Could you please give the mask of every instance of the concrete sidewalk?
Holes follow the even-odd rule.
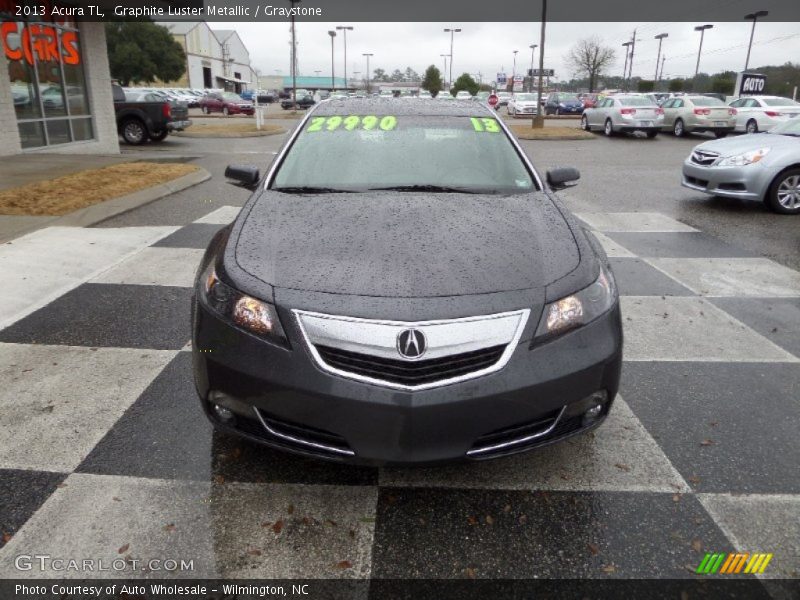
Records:
[[[96,204],[63,216],[42,216],[0,215],[0,244],[47,226],[88,226],[209,179],[210,175],[204,168],[195,173],[124,196]],[[60,177],[90,169],[96,169],[121,163],[146,161],[159,162],[186,162],[195,157],[183,156],[160,156],[147,153],[107,155],[55,155],[41,154],[4,157],[0,163],[0,191]]]

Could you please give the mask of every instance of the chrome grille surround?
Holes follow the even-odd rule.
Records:
[[[384,387],[411,391],[435,388],[461,382],[486,375],[500,370],[507,364],[517,346],[530,314],[529,308],[509,312],[454,319],[410,322],[366,319],[317,313],[294,309],[293,311],[308,349],[314,361],[323,371],[347,378]],[[495,363],[471,372],[414,385],[409,385],[339,369],[325,361],[316,346],[329,347],[383,359],[402,360],[411,363],[423,357],[407,358],[398,353],[397,336],[406,329],[417,329],[425,335],[427,343],[424,359],[452,357],[497,346],[506,346]]]
[[[698,165],[705,166],[710,166],[714,164],[720,156],[720,154],[715,152],[699,150],[693,150],[691,156],[691,162]]]

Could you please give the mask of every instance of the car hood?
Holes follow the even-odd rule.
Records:
[[[695,148],[718,153],[722,156],[730,156],[735,155],[765,147],[792,147],[800,148],[800,138],[769,133],[760,133],[739,136],[708,141]]]
[[[433,297],[478,294],[544,287],[574,270],[580,263],[580,252],[572,231],[556,205],[543,192],[506,196],[467,194],[378,192],[365,194],[328,194],[308,195],[286,194],[267,190],[256,200],[240,226],[235,245],[235,259],[239,267],[254,278],[278,288],[375,297]]]

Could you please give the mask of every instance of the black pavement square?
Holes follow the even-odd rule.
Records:
[[[696,491],[727,493],[800,493],[800,446],[797,442],[800,411],[797,392],[800,388],[800,363],[625,362],[623,367],[621,395],[654,438],[674,466]]]
[[[165,286],[104,284],[86,283],[72,290],[41,309],[0,331],[0,342],[101,347],[115,347],[161,349],[180,349],[190,340],[191,289]]]
[[[0,469],[0,549],[4,546],[7,539],[10,539],[41,506],[67,476],[62,473],[7,469]]]
[[[665,274],[638,258],[609,258],[620,295],[641,296],[691,296],[696,294]]]
[[[382,488],[378,500],[371,576],[381,578],[590,578],[672,577],[688,578],[702,559],[706,550],[729,550],[730,543],[694,496],[686,495],[620,492],[564,492],[403,488]]]
[[[720,257],[747,257],[758,256],[751,252],[734,246],[701,232],[610,232],[605,234],[638,256],[643,257],[707,258]]]
[[[713,303],[738,319],[768,339],[796,356],[800,357],[800,298],[714,298],[708,299]]]
[[[325,462],[280,452],[238,437],[215,432],[202,411],[192,378],[191,353],[180,352],[109,431],[77,469],[81,472],[165,479],[175,479],[205,481],[252,482],[354,485],[373,485],[377,483],[377,470]]]
[[[226,225],[198,223],[194,223],[185,226],[166,237],[153,244],[153,247],[167,247],[186,248],[205,249],[209,244],[214,235]]]

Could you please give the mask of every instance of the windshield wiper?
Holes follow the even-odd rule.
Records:
[[[274,191],[285,193],[303,194],[305,193],[312,194],[335,193],[352,193],[353,190],[330,188],[324,187],[302,186],[290,186],[286,187],[270,188]]]
[[[404,185],[381,187],[373,188],[369,188],[370,191],[391,191],[424,192],[447,193],[466,193],[473,194],[478,192],[464,188],[425,184],[418,185]]]

